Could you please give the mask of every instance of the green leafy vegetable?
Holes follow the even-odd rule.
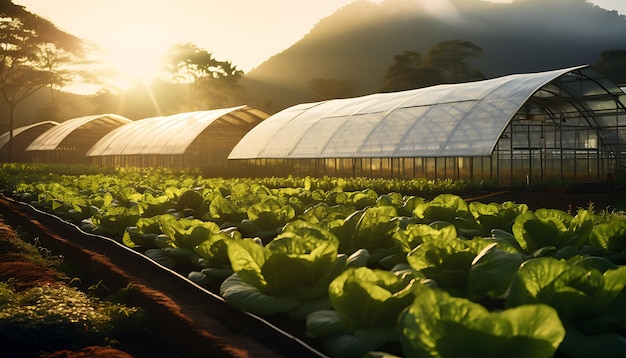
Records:
[[[493,313],[482,306],[463,298],[455,298],[443,291],[421,286],[412,305],[402,315],[399,322],[402,334],[401,339],[404,355],[408,357],[439,357],[443,358],[470,357],[552,357],[565,336],[565,330],[555,310],[549,306],[541,304],[525,305]]]
[[[414,297],[412,288],[416,281],[409,275],[400,276],[384,270],[374,270],[364,267],[348,269],[336,278],[329,286],[329,299],[335,311],[324,310],[316,311],[308,315],[306,321],[308,333],[314,336],[323,338],[325,346],[334,357],[360,357],[368,351],[380,348],[386,343],[399,340],[399,333],[396,328],[396,324],[399,314],[412,302]]]
[[[580,210],[575,217],[563,211],[555,209],[539,209],[534,212],[528,211],[517,216],[513,225],[513,233],[520,246],[525,252],[529,254],[548,246],[554,247],[560,249],[566,246],[580,247],[586,242],[593,226],[593,214],[586,210]]]
[[[620,355],[626,354],[626,340],[618,333],[626,324],[626,293],[624,289],[626,285],[626,266],[605,270],[607,265],[600,260],[579,260],[567,261],[544,257],[530,260],[524,263],[513,281],[510,293],[506,300],[507,307],[513,307],[530,303],[541,303],[553,306],[568,329],[568,335],[577,339],[567,339],[562,349],[570,354],[576,352],[577,345],[592,344],[597,340],[608,342],[614,347],[619,347]],[[601,269],[596,269],[594,265]]]

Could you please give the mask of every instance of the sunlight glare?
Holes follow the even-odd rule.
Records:
[[[112,48],[107,51],[105,61],[110,64],[115,72],[116,79],[115,83],[122,87],[130,88],[139,85],[149,85],[157,78],[160,70],[160,64],[165,53],[151,47],[134,46],[120,46],[116,48]]]

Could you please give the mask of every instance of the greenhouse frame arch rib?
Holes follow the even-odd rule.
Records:
[[[482,81],[441,85],[393,93],[380,93],[359,97],[295,105],[275,114],[246,134],[229,155],[229,159],[237,159],[247,164],[250,173],[278,174],[282,173],[338,176],[413,177],[492,180],[503,186],[516,185],[530,185],[550,180],[577,183],[609,181],[617,170],[622,170],[626,129],[626,100],[625,93],[586,64],[552,71],[510,75]]]
[[[32,142],[35,139],[50,128],[59,124],[58,122],[52,121],[43,121],[40,122],[20,127],[13,130],[13,143],[11,144],[10,134],[8,131],[0,136],[0,162],[8,162],[11,155],[11,162],[25,163],[32,162],[32,152],[25,152],[26,149]],[[12,151],[8,146],[12,145]],[[9,156],[9,151],[13,152]]]
[[[171,115],[141,119],[119,128],[102,137],[86,154],[94,163],[106,166],[157,166],[173,168],[195,168],[202,169],[204,175],[232,175],[236,168],[230,166],[227,157],[230,151],[245,134],[269,115],[257,109],[244,105],[236,107],[183,113]]]
[[[115,114],[102,114],[85,116],[67,120],[49,129],[32,141],[24,151],[32,151],[33,161],[37,162],[67,164],[86,164],[89,162],[85,154],[100,138],[112,130],[120,126],[125,125],[133,121],[125,117]]]

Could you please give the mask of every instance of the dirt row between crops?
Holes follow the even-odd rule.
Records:
[[[172,348],[163,356],[170,356],[175,351],[177,357],[308,357],[321,357],[320,353],[286,332],[281,331],[261,320],[231,308],[215,295],[211,295],[169,270],[155,264],[150,260],[110,240],[99,237],[86,237],[75,226],[62,223],[56,218],[6,198],[0,198],[0,213],[12,227],[20,227],[39,238],[41,245],[83,269],[88,276],[98,279],[111,290],[116,291],[132,285],[131,296],[132,305],[148,308],[157,319],[159,332]],[[45,274],[22,271],[25,279],[36,279],[36,275]],[[17,262],[13,268],[4,268],[17,273],[25,267]],[[50,276],[40,279],[51,280]]]

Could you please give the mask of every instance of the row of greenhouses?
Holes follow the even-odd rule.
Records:
[[[489,180],[501,186],[533,185],[546,182],[591,183],[611,182],[626,167],[626,93],[587,65],[543,72],[516,74],[475,82],[448,84],[392,93],[378,93],[365,96],[294,105],[272,115],[246,105],[235,107],[149,118],[133,121],[115,114],[103,114],[70,119],[60,123],[46,121],[15,129],[0,136],[0,161],[26,162],[200,169],[205,175],[231,177],[286,176],[318,176]]]

